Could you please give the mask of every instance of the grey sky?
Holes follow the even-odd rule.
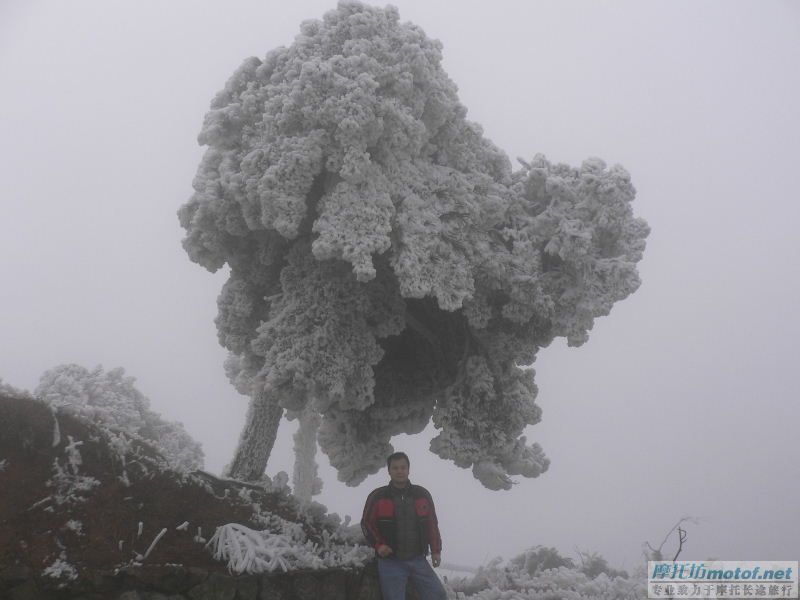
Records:
[[[431,430],[394,444],[412,454],[412,478],[431,489],[441,512],[445,560],[473,565],[538,544],[597,550],[618,566],[635,566],[643,540],[658,541],[680,516],[696,515],[682,558],[800,559],[797,357],[800,195],[794,178],[800,165],[800,2],[456,2],[404,0],[396,2],[402,19],[415,22],[444,44],[444,64],[472,118],[512,157],[544,153],[552,160],[577,164],[590,155],[627,167],[639,192],[634,210],[653,227],[641,270],[642,288],[598,322],[587,345],[574,350],[559,342],[541,352],[536,367],[543,421],[528,431],[553,460],[549,471],[536,480],[522,480],[511,492],[488,492],[466,472],[426,452]],[[191,193],[191,181],[202,152],[195,140],[211,98],[243,59],[291,42],[303,19],[320,17],[334,2],[34,1],[0,2],[0,345],[0,378],[31,390],[44,370],[64,362],[125,368],[164,417],[181,420],[205,448],[209,470],[219,471],[232,454],[247,403],[225,380],[213,319],[224,274],[211,275],[187,259],[175,212]],[[354,490],[341,485],[321,455],[326,487],[320,501],[357,519],[368,491],[386,480],[380,473]],[[291,469],[291,424],[283,427],[268,473]]]

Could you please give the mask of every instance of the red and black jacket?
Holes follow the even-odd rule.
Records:
[[[379,546],[386,545],[393,549],[397,549],[397,528],[395,504],[392,498],[391,484],[376,489],[368,496],[364,509],[361,524],[362,530],[367,543],[377,551]],[[414,485],[409,482],[409,492],[414,501],[415,511],[419,528],[420,554],[427,555],[429,546],[432,554],[441,554],[442,544],[434,504],[430,494],[423,486]]]

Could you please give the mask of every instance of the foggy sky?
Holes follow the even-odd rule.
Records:
[[[542,152],[551,160],[577,165],[591,155],[628,168],[638,192],[633,210],[653,228],[640,270],[643,287],[598,321],[586,346],[570,349],[561,341],[541,351],[535,365],[543,420],[526,433],[541,444],[552,461],[549,471],[506,492],[488,492],[470,474],[426,451],[433,429],[393,442],[411,455],[411,479],[432,490],[440,515],[445,561],[474,565],[542,543],[574,556],[575,548],[599,551],[615,566],[631,568],[640,563],[642,541],[658,542],[681,516],[695,516],[681,559],[796,560],[800,557],[797,359],[800,196],[795,178],[800,166],[800,3],[778,0],[758,2],[460,2],[405,0],[396,2],[402,20],[411,20],[444,44],[444,68],[456,83],[470,118],[513,159]],[[208,469],[217,473],[232,456],[248,403],[224,377],[213,317],[225,273],[210,274],[187,259],[175,211],[187,200],[202,150],[195,141],[211,99],[243,59],[292,42],[302,20],[321,17],[334,2],[3,1],[0,13],[0,377],[14,386],[33,390],[42,371],[64,362],[125,368],[159,413],[180,420],[205,449]],[[366,493],[387,480],[381,473],[354,489],[343,486],[320,454],[325,489],[319,499],[332,510],[359,519]],[[291,471],[291,436],[296,424],[284,423],[267,472]]]

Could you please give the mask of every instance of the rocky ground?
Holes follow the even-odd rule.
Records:
[[[206,543],[219,526],[234,522],[259,530],[289,526],[303,528],[299,535],[312,543],[336,537],[336,521],[323,514],[309,515],[283,488],[271,489],[220,479],[202,472],[180,473],[169,469],[155,450],[146,444],[63,412],[54,413],[48,405],[32,399],[0,397],[0,598],[38,598],[19,591],[28,580],[51,581],[53,589],[78,588],[81,581],[98,578],[98,573],[125,574],[130,581],[136,572],[172,572],[171,577],[186,580],[178,587],[185,591],[212,577],[218,587],[228,574],[226,562],[214,560]],[[255,597],[266,584],[250,584],[255,595],[242,591],[237,598]],[[218,596],[195,594],[194,598]],[[235,598],[226,592],[219,597]],[[135,582],[129,581],[127,587],[135,587]]]

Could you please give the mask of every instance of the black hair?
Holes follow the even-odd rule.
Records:
[[[390,466],[392,461],[397,460],[404,459],[410,468],[410,461],[407,455],[403,452],[396,452],[392,454],[387,458],[387,468],[391,467]]]

